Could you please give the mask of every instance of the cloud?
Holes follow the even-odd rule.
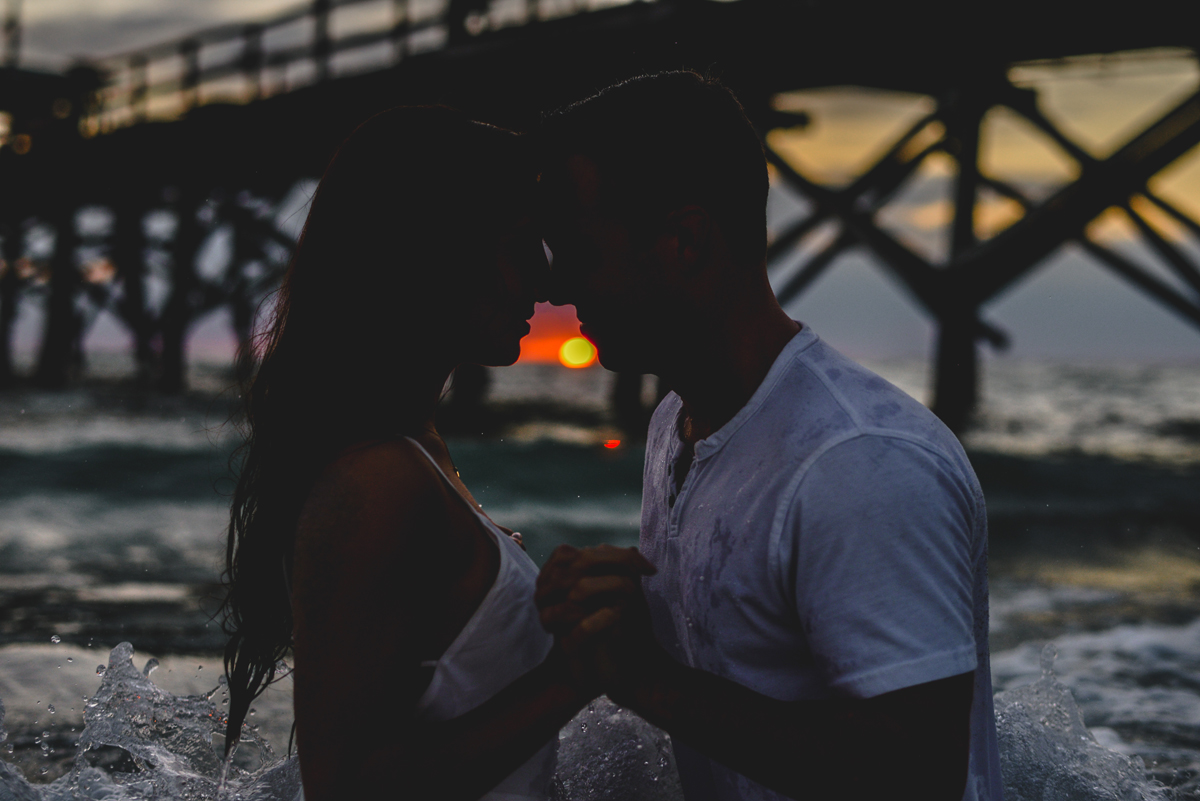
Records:
[[[39,0],[24,4],[22,58],[24,64],[37,68],[62,69],[77,59],[105,56],[184,36],[196,30],[231,21],[251,20],[272,15],[296,5],[296,0],[190,0],[184,4],[175,0]]]

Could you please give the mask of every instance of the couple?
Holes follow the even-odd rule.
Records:
[[[285,656],[293,653],[298,750],[306,799],[545,799],[558,730],[600,692],[671,733],[686,799],[856,798],[1000,799],[987,646],[986,527],[980,488],[958,442],[929,412],[886,382],[838,354],[778,307],[765,273],[767,171],[760,141],[731,92],[691,71],[628,80],[550,116],[526,138],[440,108],[396,108],[369,119],[343,143],[318,187],[247,402],[248,439],[233,505],[228,547],[230,735]],[[458,364],[508,365],[516,361],[536,300],[575,304],[585,333],[609,369],[656,373],[674,389],[653,414],[645,462],[640,549],[559,547],[539,574],[515,535],[482,514],[432,422],[446,380]]]

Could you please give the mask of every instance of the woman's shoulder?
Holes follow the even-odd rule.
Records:
[[[356,544],[376,550],[411,547],[410,540],[419,532],[444,523],[446,511],[445,493],[435,468],[414,442],[404,438],[360,442],[343,449],[325,468],[314,483],[301,510],[297,536],[302,539],[334,531],[344,546]]]
[[[326,466],[323,477],[361,479],[371,474],[385,479],[390,474],[408,479],[429,480],[435,487],[437,475],[430,461],[416,441],[409,437],[398,436],[385,438],[367,439],[343,447]]]

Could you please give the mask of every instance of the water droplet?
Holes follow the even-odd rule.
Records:
[[[15,748],[14,744],[10,742],[10,743],[6,744],[5,749],[10,754],[14,752]]]
[[[67,657],[67,660],[65,660],[69,663],[73,663],[73,657]]]
[[[57,644],[61,642],[61,638],[59,635],[55,634],[56,635],[52,635],[50,639],[52,643]]]
[[[1054,663],[1057,657],[1058,653],[1056,646],[1052,643],[1047,643],[1041,651],[1040,662],[1043,678],[1054,678]]]
[[[248,713],[251,717],[256,715],[256,708],[251,708]]]
[[[96,675],[103,675],[106,671],[106,666],[102,664],[96,666]]]
[[[55,714],[56,710],[53,704],[49,704],[48,706],[48,710],[51,714]]]
[[[197,668],[198,672],[199,671],[203,670],[203,666],[201,665],[200,664]]]
[[[159,667],[159,660],[156,658],[150,658],[147,662],[143,670],[143,676],[149,677],[152,672]]]

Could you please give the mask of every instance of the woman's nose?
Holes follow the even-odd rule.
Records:
[[[542,285],[544,298],[554,305],[568,305],[574,302],[573,297],[574,293],[568,285],[568,278],[569,274],[568,265],[560,258],[556,266],[554,255],[548,245],[543,241],[547,267],[546,278]]]
[[[536,272],[532,287],[537,302],[546,302],[550,295],[550,286],[553,274],[553,253],[543,239],[541,243],[543,259],[539,261],[539,268]]]
[[[562,271],[552,271],[549,276],[546,292],[547,300],[554,305],[560,306],[574,303],[573,295]]]

